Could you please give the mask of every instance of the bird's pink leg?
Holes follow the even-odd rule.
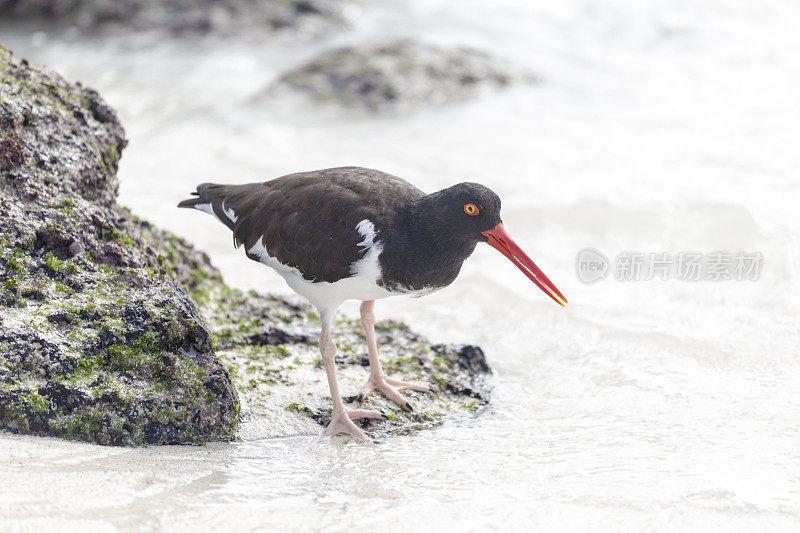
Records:
[[[330,389],[333,407],[330,423],[324,432],[324,436],[332,436],[342,432],[347,433],[362,441],[367,441],[366,434],[352,421],[360,418],[383,419],[382,415],[376,411],[360,409],[354,410],[346,410],[339,391],[335,370],[335,359],[336,347],[330,335],[330,322],[323,320],[322,330],[319,343],[321,354],[325,368]]]
[[[410,403],[398,392],[403,389],[410,389],[420,392],[430,392],[430,388],[425,385],[398,380],[388,377],[384,372],[378,358],[377,344],[374,327],[375,322],[374,309],[374,300],[363,301],[360,308],[361,314],[361,323],[364,330],[368,349],[370,368],[370,377],[360,394],[358,399],[363,400],[366,396],[375,390],[379,390],[388,398],[407,410],[413,410]]]

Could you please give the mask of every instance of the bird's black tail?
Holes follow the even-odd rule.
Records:
[[[232,230],[234,229],[237,218],[232,206],[225,206],[225,199],[230,193],[229,189],[237,186],[224,185],[209,183],[203,183],[197,187],[196,191],[192,193],[196,198],[187,199],[180,202],[176,207],[183,208],[191,208],[203,211],[212,214]]]

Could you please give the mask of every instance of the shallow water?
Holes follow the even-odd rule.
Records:
[[[761,3],[660,1],[646,5],[635,0],[538,2],[387,2],[352,12],[353,29],[330,37],[281,37],[264,43],[217,40],[123,43],[0,28],[0,39],[14,51],[97,88],[120,114],[130,140],[121,164],[121,201],[149,220],[187,237],[209,252],[232,285],[287,293],[280,277],[234,253],[226,229],[209,217],[173,208],[201,181],[243,182],[267,179],[295,171],[349,164],[374,167],[399,175],[429,191],[466,179],[484,182],[503,198],[505,226],[570,300],[568,308],[559,309],[496,252],[480,246],[451,287],[420,300],[399,298],[378,302],[376,313],[402,319],[435,340],[480,343],[497,373],[492,409],[477,419],[364,447],[301,437],[192,448],[111,449],[47,439],[0,435],[0,528],[34,529],[38,527],[173,528],[406,529],[561,528],[642,529],[796,529],[800,524],[798,307],[800,124],[799,6],[786,1]],[[538,74],[544,81],[437,108],[374,119],[259,97],[264,87],[284,69],[306,59],[322,47],[387,35],[480,46]],[[765,259],[759,281],[701,282],[661,281],[580,283],[575,272],[575,255],[589,245],[612,257],[621,252],[760,251]]]

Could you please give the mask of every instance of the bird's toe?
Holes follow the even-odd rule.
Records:
[[[379,390],[385,397],[398,405],[403,409],[407,411],[413,411],[414,409],[408,401],[399,391],[403,389],[410,389],[417,392],[426,393],[432,392],[431,387],[422,384],[403,381],[391,378],[383,374],[381,375],[371,375],[367,384],[362,390],[358,397],[359,401],[363,401],[367,395],[375,390]]]
[[[365,443],[368,439],[365,433],[352,421],[351,416],[352,411],[345,410],[341,411],[335,410],[332,414],[331,421],[323,433],[324,436],[333,436],[342,433],[346,433]],[[357,410],[355,411],[363,411],[360,416],[356,416],[356,418],[372,418],[368,415],[374,414],[381,415],[377,411]]]
[[[421,392],[426,393],[431,392],[431,388],[429,386],[419,383],[409,382],[395,379],[391,378],[386,378],[386,382],[400,390],[405,389],[409,389],[413,390],[417,392]]]
[[[355,420],[364,418],[371,419],[380,420],[384,418],[383,414],[377,411],[373,410],[359,409],[346,411],[348,415],[351,420]]]

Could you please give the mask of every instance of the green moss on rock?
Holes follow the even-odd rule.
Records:
[[[300,433],[317,433],[330,421],[331,403],[325,374],[317,345],[319,320],[309,305],[300,300],[242,292],[226,286],[219,280],[209,278],[197,287],[202,293],[201,312],[208,317],[210,327],[220,340],[220,354],[229,369],[242,401],[244,417],[243,431],[253,437],[288,436]],[[438,426],[448,419],[476,416],[488,404],[491,394],[491,371],[480,348],[467,345],[434,345],[401,322],[384,320],[376,325],[380,356],[385,371],[402,379],[429,384],[433,393],[402,392],[414,406],[414,412],[406,412],[376,391],[361,403],[355,398],[369,376],[365,342],[359,319],[341,318],[332,330],[338,349],[336,360],[340,391],[351,406],[379,410],[384,414],[385,421],[359,420],[362,427],[373,437],[409,433]]]
[[[233,438],[239,418],[238,396],[227,372],[213,350],[211,336],[193,301],[185,293],[197,284],[188,271],[208,268],[207,279],[216,276],[206,257],[176,237],[159,231],[115,203],[117,185],[116,170],[126,139],[115,114],[94,91],[18,59],[0,46],[0,201],[5,213],[0,219],[0,333],[0,430],[85,440],[103,444],[192,443]],[[169,265],[159,257],[163,254],[171,259]]]

